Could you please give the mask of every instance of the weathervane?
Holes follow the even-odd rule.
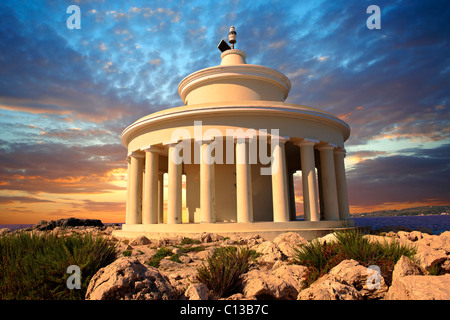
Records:
[[[234,45],[236,42],[236,32],[234,26],[231,26],[229,31],[228,34],[228,40],[232,47],[231,47],[222,39],[219,44],[218,47],[218,49],[222,52],[232,49],[234,49]]]

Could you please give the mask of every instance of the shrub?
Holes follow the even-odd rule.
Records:
[[[294,263],[304,265],[308,268],[303,287],[307,287],[342,261],[348,259],[352,259],[367,267],[371,265],[376,265],[380,267],[380,271],[387,284],[390,285],[392,277],[392,273],[396,262],[404,255],[415,261],[418,261],[414,256],[416,253],[416,249],[407,245],[394,241],[387,241],[383,243],[377,242],[370,242],[368,238],[363,238],[364,234],[360,231],[355,229],[336,232],[337,241],[332,243],[327,243],[321,244],[317,239],[296,248]]]
[[[93,275],[101,268],[112,262],[115,258],[115,245],[103,238],[89,234],[81,235],[60,236],[51,234],[38,235],[25,232],[20,232],[0,237],[0,288],[0,299],[37,300],[46,299],[50,300],[57,299],[84,299],[88,284]],[[71,265],[77,265],[81,272],[81,289],[68,289],[66,283],[68,278],[71,274],[67,273],[67,268]]]
[[[225,297],[237,292],[241,284],[241,276],[248,271],[251,263],[257,257],[257,253],[253,250],[249,250],[248,248],[230,246],[226,247],[221,247],[215,250],[213,254],[206,259],[206,266],[204,262],[197,270],[197,279],[208,287],[213,293],[219,297]]]
[[[147,263],[148,265],[153,267],[158,268],[161,260],[167,256],[171,256],[173,254],[171,250],[167,248],[163,247],[159,249]]]

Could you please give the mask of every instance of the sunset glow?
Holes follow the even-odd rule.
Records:
[[[121,132],[136,120],[151,113],[183,105],[177,91],[178,84],[188,74],[220,63],[219,41],[227,36],[230,25],[236,26],[239,38],[238,47],[246,52],[248,64],[259,64],[278,70],[290,78],[293,86],[286,102],[315,107],[336,115],[348,123],[352,131],[346,145],[347,180],[351,214],[428,205],[450,205],[450,155],[450,28],[446,27],[450,18],[450,4],[445,1],[376,1],[381,10],[381,29],[368,29],[366,25],[368,3],[359,1],[334,2],[326,1],[95,1],[73,0],[81,9],[81,29],[68,29],[66,8],[72,3],[48,1],[6,1],[0,4],[0,224],[24,224],[70,217],[101,219],[104,223],[125,222],[127,151],[120,141]],[[294,176],[297,214],[302,214],[301,174]]]

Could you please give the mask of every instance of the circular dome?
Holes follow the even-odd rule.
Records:
[[[182,80],[178,87],[178,92],[185,105],[223,102],[236,100],[243,101],[258,100],[283,102],[287,97],[291,87],[290,80],[283,74],[273,69],[258,65],[245,64],[245,54],[242,50],[232,49],[224,52],[221,54],[222,62],[220,66],[216,66],[200,70],[191,74]]]

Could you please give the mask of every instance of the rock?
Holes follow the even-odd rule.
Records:
[[[235,294],[234,294],[225,299],[226,300],[246,300],[245,296],[241,293],[237,293]]]
[[[48,231],[52,230],[57,227],[63,228],[84,227],[90,227],[88,226],[97,227],[102,227],[104,226],[101,220],[95,219],[86,219],[70,218],[65,219],[60,219],[56,221],[52,220],[49,222],[42,220],[30,228],[29,230]]]
[[[256,234],[251,234],[253,235],[249,235],[241,237],[238,237],[234,240],[238,243],[242,244],[246,244],[250,247],[260,244],[265,241],[261,236]]]
[[[182,253],[182,252],[179,248],[176,248],[172,249],[172,251],[173,254],[181,255]]]
[[[319,242],[322,244],[326,243],[329,244],[333,243],[338,241],[338,240],[335,233],[330,233],[322,237],[318,238]]]
[[[392,275],[392,283],[393,283],[399,279],[399,278],[410,275],[422,275],[424,274],[420,266],[407,257],[406,256],[402,256],[398,261],[394,267],[394,269]]]
[[[298,295],[297,300],[362,300],[363,298],[360,292],[352,286],[345,284],[341,283],[334,275],[326,275],[315,282],[308,288],[301,291]]]
[[[411,275],[398,278],[390,288],[388,294],[386,295],[386,299],[391,300],[450,300],[450,273],[445,275],[439,276]]]
[[[137,237],[129,244],[132,246],[146,245],[151,243],[151,241],[146,237],[142,235]]]
[[[260,244],[253,247],[252,248],[258,253],[259,253],[263,254],[256,259],[260,263],[273,263],[277,260],[281,260],[283,256],[281,251],[280,250],[273,242],[269,241],[265,241]]]
[[[336,276],[339,282],[353,287],[360,292],[361,295],[366,299],[378,299],[384,297],[384,296],[388,290],[388,286],[386,285],[383,277],[378,272],[378,275],[374,273],[375,269],[370,269],[363,266],[354,260],[345,260],[330,270],[329,274]]]
[[[295,249],[297,248],[299,244],[304,244],[308,242],[308,241],[301,237],[298,233],[292,232],[287,232],[289,233],[284,233],[277,236],[273,241],[273,242],[282,252],[282,253],[288,257],[292,257],[295,253]]]
[[[208,287],[205,284],[201,283],[191,283],[187,289],[185,293],[185,296],[190,300],[208,300],[210,296]]]
[[[177,298],[176,292],[166,277],[162,276],[158,269],[142,264],[135,258],[124,257],[118,259],[109,265],[99,270],[92,278],[89,284],[86,294],[86,300],[168,300]]]
[[[384,297],[388,289],[382,276],[374,274],[374,270],[364,267],[354,260],[345,260],[331,269],[329,273],[320,278],[308,288],[301,291],[296,299],[303,300],[350,300],[373,299],[379,299]],[[378,280],[377,282],[371,280]]]
[[[207,243],[221,241],[224,237],[220,235],[213,233],[207,233],[205,232],[200,235],[200,239],[199,240],[203,243]]]
[[[104,226],[101,220],[95,219],[84,219],[72,218],[69,218],[65,219],[61,219],[56,221],[56,226],[63,228],[74,227],[78,226],[89,227],[102,227]]]
[[[420,263],[421,267],[428,270],[429,269],[433,267],[446,260],[447,260],[447,255],[445,251],[443,250],[436,250],[425,244],[417,242],[417,252],[416,257],[420,258]]]
[[[307,267],[298,265],[283,265],[272,271],[272,274],[285,281],[292,286],[299,292],[301,290],[305,276],[307,271]]]
[[[257,299],[279,299],[290,300],[295,299],[298,293],[296,289],[292,285],[276,276],[256,269],[250,271],[243,275],[243,293],[245,297],[254,297]]]
[[[11,232],[12,231],[8,228],[1,228],[0,231],[0,236],[6,235],[7,234]]]

